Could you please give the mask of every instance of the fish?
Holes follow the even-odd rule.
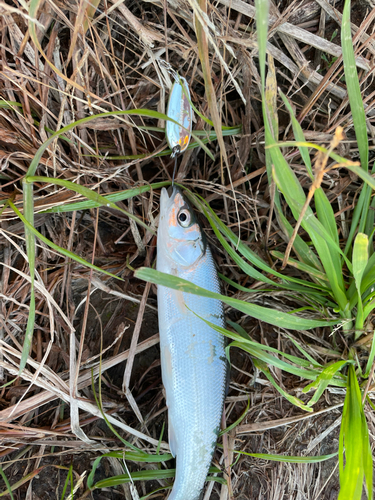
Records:
[[[212,459],[220,429],[228,377],[228,363],[225,351],[226,344],[225,337],[204,322],[201,318],[221,327],[226,326],[222,301],[199,296],[158,285],[157,293],[162,377],[168,410],[168,436],[171,453],[176,459],[176,477],[168,500],[199,500]],[[212,255],[201,227],[191,207],[178,187],[174,186],[169,194],[164,187],[161,192],[159,224],[157,238],[157,270],[182,278],[213,292],[220,293],[220,283]]]

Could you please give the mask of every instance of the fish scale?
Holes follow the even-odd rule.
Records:
[[[170,289],[162,286],[158,286],[158,306],[162,375],[168,409],[169,441],[172,453],[176,458],[176,478],[169,500],[198,500],[203,487],[215,448],[220,425],[225,395],[228,365],[225,354],[225,338],[205,323],[201,317],[219,326],[224,326],[223,306],[220,301]],[[209,247],[205,245],[204,237],[191,209],[176,186],[170,198],[164,189],[161,198],[161,213],[158,234],[158,246],[157,269],[190,281],[203,288],[219,293],[220,286],[214,262]],[[185,230],[175,225],[178,210],[188,210],[193,223]],[[191,254],[194,261],[191,265],[181,265],[189,260]]]

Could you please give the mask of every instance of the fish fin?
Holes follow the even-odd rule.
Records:
[[[176,437],[172,423],[170,418],[168,418],[168,437],[170,450],[173,457],[177,456],[176,455],[177,449],[177,442]]]

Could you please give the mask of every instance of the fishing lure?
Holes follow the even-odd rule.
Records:
[[[189,87],[186,79],[176,74],[174,83],[173,83],[168,103],[167,116],[173,119],[181,125],[168,121],[166,122],[166,135],[167,141],[172,151],[172,157],[185,151],[189,144],[191,135],[192,123],[192,108],[190,102],[190,96]]]
[[[170,94],[167,109],[167,116],[173,119],[176,123],[167,120],[165,132],[168,144],[172,151],[171,157],[175,158],[175,162],[172,181],[173,186],[177,163],[177,155],[185,151],[189,144],[191,136],[193,112],[192,110],[189,86],[186,79],[182,77],[174,70],[170,64],[163,60],[159,60],[159,64],[171,75],[174,81]]]

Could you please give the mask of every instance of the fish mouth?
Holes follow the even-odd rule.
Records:
[[[160,211],[166,210],[170,209],[170,208],[174,201],[177,194],[181,194],[181,190],[176,186],[170,186],[167,188],[162,188],[161,192],[160,201]]]
[[[176,194],[179,193],[181,194],[181,190],[176,186],[175,186],[172,185],[167,188],[167,193],[170,199],[175,197]]]

